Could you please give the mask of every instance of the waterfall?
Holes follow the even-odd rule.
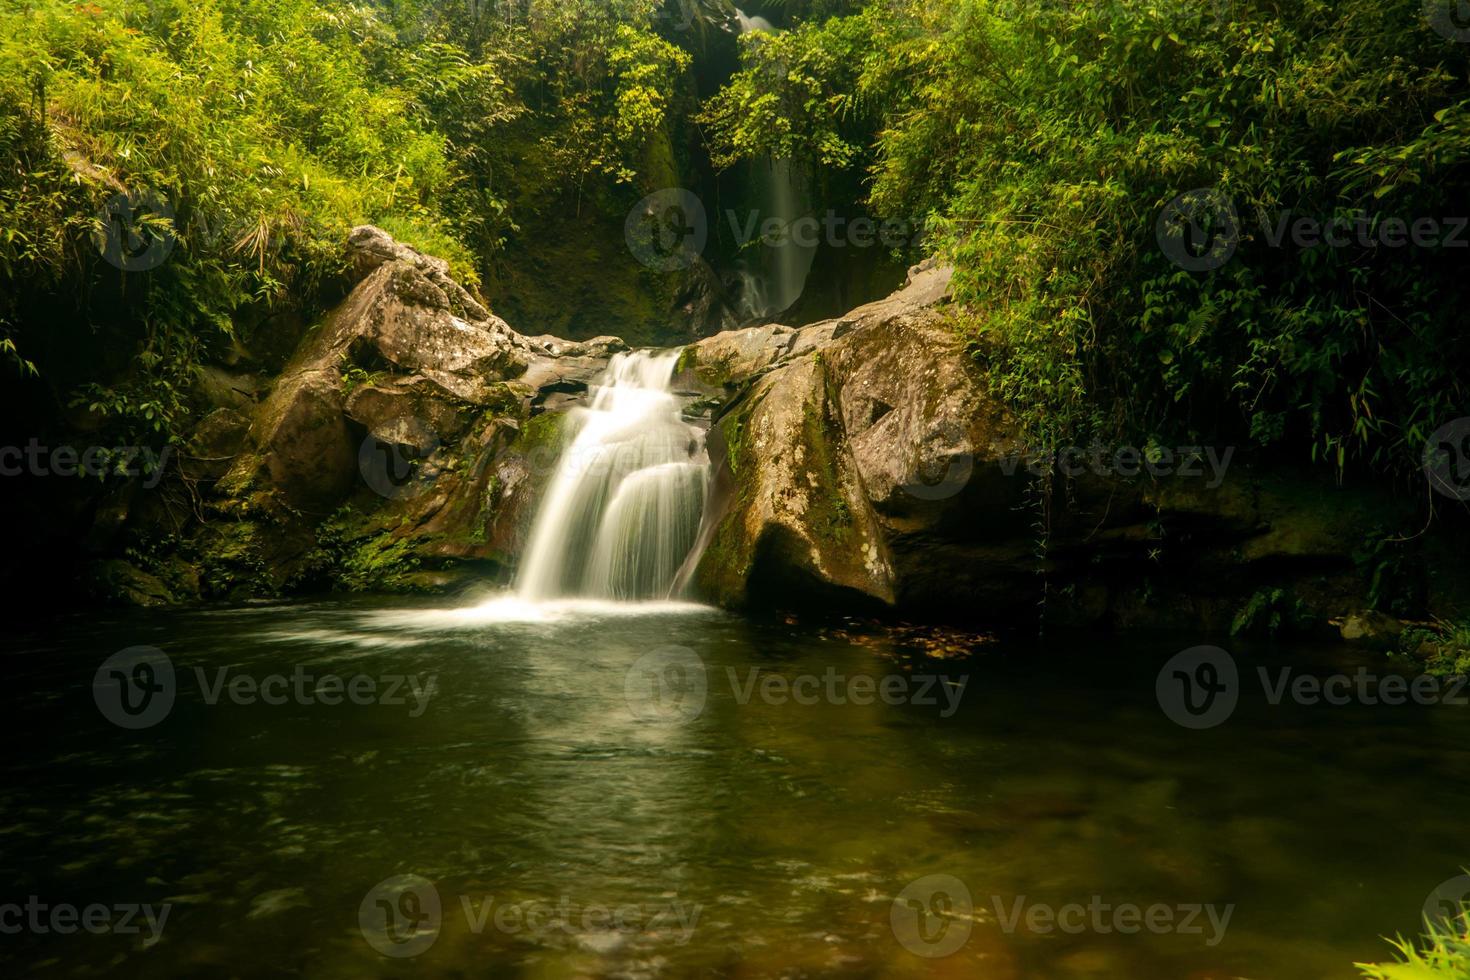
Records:
[[[760,15],[748,16],[740,8],[736,7],[735,12],[739,33],[768,32],[773,32],[774,28],[770,21]]]
[[[734,271],[734,281],[739,285],[736,290],[735,309],[742,322],[769,316],[778,311],[774,309],[767,293],[765,280],[742,265]]]
[[[784,232],[775,243],[768,245],[772,270],[772,283],[769,292],[769,302],[774,311],[783,311],[800,299],[816,253],[816,239],[810,228],[803,232],[797,228],[798,220],[809,216],[805,214],[798,174],[790,159],[773,157],[769,162],[769,171],[763,184],[764,210],[766,215],[777,219]]]
[[[535,521],[516,589],[521,599],[541,600],[572,596],[619,599],[668,598],[674,590],[676,577],[696,542],[704,502],[707,465],[702,431],[681,419],[679,401],[669,388],[680,351],[615,354],[596,387],[589,408],[574,410],[576,433],[558,463]]]

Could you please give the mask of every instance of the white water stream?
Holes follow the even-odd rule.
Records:
[[[623,600],[671,598],[679,573],[695,544],[703,508],[708,467],[702,431],[681,419],[679,401],[669,388],[680,351],[615,354],[586,409],[574,409],[575,435],[559,461],[534,524],[516,586],[517,598],[535,602],[571,597]]]

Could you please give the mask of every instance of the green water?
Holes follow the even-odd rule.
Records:
[[[517,622],[515,610],[476,617],[435,612],[436,602],[375,600],[76,618],[13,639],[7,660],[13,724],[0,799],[1,902],[170,906],[160,932],[63,934],[24,928],[0,940],[5,975],[264,976],[824,976],[1300,978],[1352,976],[1352,961],[1386,956],[1381,934],[1415,931],[1427,893],[1470,862],[1470,707],[1271,705],[1248,683],[1236,713],[1221,727],[1194,732],[1172,724],[1155,702],[1155,676],[1165,659],[1204,636],[995,642],[974,656],[931,661],[893,635],[753,622],[709,610],[669,608],[640,615],[594,607]],[[428,700],[402,703],[207,703],[194,668],[213,685],[219,668],[257,681],[277,675],[352,676],[416,675]],[[104,658],[138,644],[162,649],[176,669],[176,702],[155,726],[127,731],[102,717],[93,678]],[[1089,904],[1231,908],[1222,934],[1200,913],[1201,932],[1037,931],[1006,922],[1014,909]],[[935,704],[798,702],[743,694],[754,677],[906,677],[947,675]],[[1340,650],[1228,644],[1243,664],[1286,664],[1317,675],[1376,661]],[[930,902],[919,921],[894,903],[914,881],[942,873],[962,882],[970,903]],[[706,685],[701,708],[688,660],[658,661],[669,643],[693,651]],[[430,919],[425,892],[402,890],[422,879],[440,904]],[[958,936],[964,940],[945,957],[922,956]]]

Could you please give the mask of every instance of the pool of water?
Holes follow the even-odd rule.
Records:
[[[1206,636],[987,642],[971,655],[919,635],[746,620],[697,606],[525,605],[504,599],[471,608],[390,598],[64,619],[9,645],[12,735],[0,795],[0,858],[4,972],[67,975],[488,976],[535,977],[782,976],[1246,978],[1351,977],[1353,960],[1387,958],[1383,934],[1416,933],[1426,895],[1470,862],[1470,707],[1271,704],[1254,679],[1258,665],[1316,676],[1383,663],[1367,653],[1226,642],[1246,678],[1234,714],[1212,729],[1181,728],[1161,710],[1154,681],[1168,658]],[[134,646],[162,652],[140,675],[135,653],[103,663]],[[60,906],[95,916],[89,929],[54,915]]]

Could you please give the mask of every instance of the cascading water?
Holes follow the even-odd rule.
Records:
[[[779,230],[761,249],[762,278],[754,288],[749,282],[743,283],[739,312],[747,318],[768,317],[783,312],[800,298],[816,254],[815,237],[792,233],[797,220],[809,216],[804,205],[803,183],[800,172],[789,158],[769,157],[763,162],[752,164],[751,178],[759,196],[761,221],[774,219]],[[735,13],[739,34],[777,33],[777,29],[765,17],[748,15],[737,6]]]
[[[799,175],[791,160],[784,158],[771,158],[761,182],[764,215],[776,219],[782,231],[775,242],[768,245],[771,280],[768,302],[774,311],[783,311],[800,299],[815,256],[817,243],[815,237],[799,231],[797,225],[799,219],[809,217],[804,207]]]
[[[537,601],[572,596],[618,599],[662,599],[673,595],[679,571],[696,543],[703,508],[708,470],[702,431],[681,419],[679,401],[669,388],[680,351],[636,352],[614,355],[587,408],[575,410],[577,431],[558,464],[534,524],[516,590],[521,599]]]
[[[767,32],[773,32],[774,28],[770,21],[759,15],[751,16],[747,15],[740,8],[735,7],[736,20],[740,33]]]

